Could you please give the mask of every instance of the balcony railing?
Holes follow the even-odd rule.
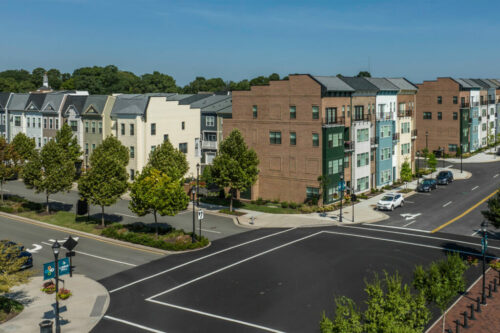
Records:
[[[353,117],[353,121],[370,121],[371,119],[371,114],[354,114]]]
[[[488,100],[488,104],[495,104],[495,100],[494,99],[492,100]]]
[[[467,102],[462,102],[461,105],[462,108],[469,108],[469,105],[471,105]]]
[[[377,120],[389,120],[393,119],[393,113],[391,112],[381,112],[377,114]]]
[[[345,117],[324,117],[323,120],[323,124],[326,125],[332,125],[337,124],[341,125],[345,124]]]
[[[344,141],[344,150],[347,151],[352,151],[354,148],[354,143],[351,141]]]
[[[479,106],[479,102],[475,101],[477,102],[471,102],[471,106],[474,107],[475,107]]]
[[[202,140],[201,147],[203,149],[212,149],[216,150],[218,142],[216,141],[208,141],[204,140],[203,142]]]
[[[370,142],[371,146],[378,146],[379,142],[379,138],[377,137],[372,137],[371,139],[370,137]]]
[[[487,105],[487,103],[488,105],[487,100],[481,100],[480,103],[482,105]]]
[[[411,117],[412,115],[412,110],[399,110],[398,113],[398,117]]]
[[[400,137],[400,134],[398,133],[394,133],[393,136],[393,141],[399,141]]]
[[[411,136],[412,138],[416,138],[418,134],[418,130],[417,129],[413,129],[411,132]]]

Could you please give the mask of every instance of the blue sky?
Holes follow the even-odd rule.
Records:
[[[108,0],[1,0],[0,5],[3,46],[0,55],[0,70],[18,68],[32,69],[36,67],[57,68],[67,73],[83,66],[115,64],[121,69],[140,74],[156,70],[172,75],[180,85],[186,84],[196,76],[217,77],[235,81],[276,72],[283,76],[292,73],[308,73],[320,75],[353,75],[370,67],[373,76],[404,76],[416,83],[440,76],[475,77],[500,77],[500,44],[498,40],[500,24],[500,1],[425,0],[375,1],[362,0],[340,1],[274,1],[270,0],[230,1]]]

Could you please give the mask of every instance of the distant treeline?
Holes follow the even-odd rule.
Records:
[[[280,76],[275,73],[268,76],[260,76],[249,80],[247,79],[238,82],[230,81],[225,81],[221,78],[211,78],[197,77],[191,82],[183,87],[177,85],[175,80],[172,76],[155,71],[151,74],[146,74],[138,76],[131,72],[119,70],[114,64],[103,67],[95,66],[76,69],[73,73],[62,73],[57,69],[36,68],[31,73],[26,70],[6,70],[0,73],[0,92],[26,92],[33,91],[42,86],[43,76],[46,71],[50,87],[55,90],[85,90],[92,94],[133,93],[151,93],[156,92],[189,93],[225,91],[250,90],[250,86],[268,84],[270,80],[280,80]]]

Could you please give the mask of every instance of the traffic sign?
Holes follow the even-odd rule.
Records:
[[[67,250],[71,251],[75,248],[78,243],[77,241],[70,236],[69,236],[67,240],[62,244]]]
[[[343,181],[339,181],[338,186],[338,190],[341,191],[345,190],[346,189],[345,182]]]
[[[198,220],[200,220],[204,219],[204,212],[201,208],[199,211],[198,209]]]
[[[69,258],[58,259],[58,264],[59,276],[69,274],[70,270],[70,265]],[[48,279],[55,278],[55,262],[53,261],[54,262],[45,263],[44,266],[44,280]]]

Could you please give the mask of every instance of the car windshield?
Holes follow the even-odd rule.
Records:
[[[440,172],[438,175],[438,177],[446,177],[447,176],[447,172]]]
[[[393,201],[394,197],[392,196],[385,196],[380,200],[385,201]]]
[[[431,185],[432,184],[432,180],[424,180],[423,183],[423,185]]]

